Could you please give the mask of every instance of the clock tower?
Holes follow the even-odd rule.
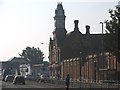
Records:
[[[55,15],[54,19],[55,23],[55,28],[60,28],[64,29],[65,27],[65,17],[66,17],[64,13],[64,9],[63,8],[62,3],[58,3],[57,9],[55,11]]]
[[[63,40],[65,37],[67,32],[65,28],[65,18],[66,18],[62,4],[63,3],[58,3],[57,7],[55,11],[54,22],[55,26],[55,30],[53,32],[53,38],[57,40],[58,43],[62,41],[60,40]]]

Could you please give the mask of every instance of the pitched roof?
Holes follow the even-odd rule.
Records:
[[[25,59],[20,57],[13,57],[6,62],[16,63],[14,62],[21,63],[26,63]]]
[[[102,35],[100,34],[90,34],[86,35],[88,34],[83,34],[79,31],[75,31],[75,30],[73,31],[68,34],[67,35],[65,39],[60,45],[61,51],[61,57],[62,59],[73,58],[79,56],[80,56],[80,52],[83,52],[87,54],[88,53],[93,53],[100,52],[102,49]]]

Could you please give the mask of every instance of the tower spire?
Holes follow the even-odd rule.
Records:
[[[57,7],[55,11],[55,16],[61,16],[66,14],[64,14],[64,10],[62,4],[63,3],[58,3]]]
[[[66,32],[65,25],[65,18],[66,18],[62,4],[63,3],[58,3],[57,8],[55,10],[55,14],[54,18],[55,24],[54,22],[55,26],[55,29],[53,33],[54,39],[58,40],[56,41],[58,42],[62,41],[66,36],[67,30]]]
[[[55,11],[55,18],[54,16],[55,24],[55,28],[65,28],[65,16],[66,18],[64,11],[62,4],[63,3],[58,3],[57,7]]]

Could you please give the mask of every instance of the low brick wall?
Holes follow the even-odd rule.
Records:
[[[63,80],[52,79],[48,79],[47,82],[48,83],[61,85],[65,85],[65,81]]]
[[[119,88],[120,90],[120,84],[108,83],[104,83],[90,82],[83,82],[75,81],[71,81],[70,83],[70,87],[75,88]],[[65,80],[55,79],[47,79],[45,83],[48,83],[56,85],[60,85],[64,87],[65,85]],[[33,81],[35,81],[39,82],[38,79],[34,79]]]
[[[100,83],[102,84],[98,83],[93,82],[95,83],[87,83],[76,81],[71,81],[70,83],[70,87],[71,87],[75,88],[73,87],[78,88],[120,88],[120,84],[116,84],[106,83]],[[64,80],[51,79],[47,80],[46,84],[47,83],[49,83],[53,84],[65,86],[65,81]]]

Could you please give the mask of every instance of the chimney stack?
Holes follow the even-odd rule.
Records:
[[[78,31],[79,30],[78,26],[79,20],[74,20],[75,28],[73,29]]]
[[[90,26],[88,25],[84,26],[86,27],[86,34],[90,34]]]

